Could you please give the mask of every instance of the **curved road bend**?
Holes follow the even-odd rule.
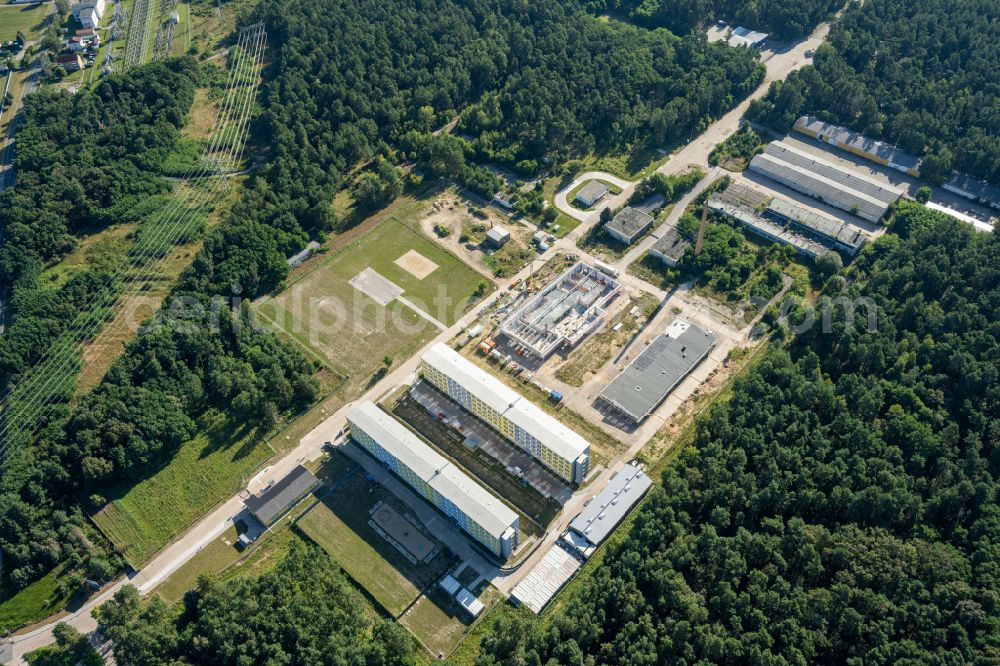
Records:
[[[76,613],[11,638],[15,664],[24,664],[23,656],[34,649],[53,643],[52,629],[59,622],[67,622],[85,634],[97,628],[91,611],[109,598],[124,584],[132,583],[146,594],[225,530],[244,506],[237,494],[191,528],[130,579],[123,579],[90,601]],[[783,52],[772,56],[765,62],[768,72],[764,83],[748,98],[671,157],[658,171],[668,174],[678,172],[692,164],[707,168],[707,160],[712,148],[738,129],[740,119],[751,101],[766,94],[770,82],[783,79],[790,73],[812,61],[804,55],[806,51],[814,51],[824,40],[829,30],[829,24],[822,24],[810,36]],[[329,417],[302,439],[297,447],[257,475],[249,485],[251,492],[264,486],[270,478],[281,478],[302,461],[318,457],[326,443],[334,440],[344,426],[348,405]],[[613,176],[594,172],[583,176],[596,176],[613,183],[626,185],[621,194],[607,199],[596,211],[584,212],[567,206],[565,196],[576,184],[562,190],[561,202],[570,209],[563,211],[577,219],[584,215],[583,223],[564,238],[557,241],[539,258],[548,260],[558,252],[581,253],[574,243],[598,221],[600,209],[627,199],[636,185]],[[580,510],[600,478],[589,484],[587,491],[577,493],[566,505],[557,522],[550,527],[544,545],[524,561],[518,571],[508,574],[497,582],[501,590],[509,591],[542,556],[548,543],[554,543],[571,517]],[[420,356],[418,352],[395,368],[360,398],[376,400],[394,387],[407,382],[417,371]],[[440,341],[448,341],[474,321],[480,307],[476,307],[429,342],[425,349]],[[523,280],[530,276],[533,261],[516,275],[496,282],[499,290],[505,290],[516,280]],[[610,464],[599,476],[608,477],[614,466]],[[470,550],[466,544],[459,552]]]

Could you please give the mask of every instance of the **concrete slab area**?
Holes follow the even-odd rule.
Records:
[[[369,266],[349,280],[349,284],[383,306],[387,305],[403,294],[404,290],[384,277]]]

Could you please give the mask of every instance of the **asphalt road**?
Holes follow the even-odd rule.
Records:
[[[131,583],[147,594],[230,526],[243,508],[241,495],[231,498],[191,528],[130,579],[123,579],[90,601],[77,612],[12,638],[14,663],[23,664],[23,656],[33,650],[53,642],[52,630],[58,622],[67,622],[85,634],[97,629],[92,610],[108,599],[124,584]],[[738,129],[740,120],[751,100],[765,95],[770,83],[811,62],[804,52],[815,50],[825,39],[830,27],[823,23],[810,37],[765,60],[768,72],[765,82],[747,99],[672,156],[658,171],[675,174],[694,164],[705,168],[712,148]],[[441,519],[434,525],[434,532],[459,554],[477,560],[477,569],[494,574],[493,582],[503,592],[508,592],[542,556],[548,545],[554,542],[591,495],[600,489],[613,472],[618,470],[642,448],[645,440],[635,443],[572,497],[546,534],[542,546],[526,557],[515,571],[500,571],[496,566],[488,567],[466,538]],[[636,185],[611,175],[593,172],[583,175],[556,196],[556,206],[583,222],[564,238],[555,242],[540,258],[549,259],[559,252],[572,252],[583,258],[588,258],[575,244],[599,221],[600,209],[625,202]],[[302,461],[319,457],[325,444],[338,442],[338,435],[346,425],[346,414],[352,403],[335,412],[303,438],[295,449],[263,470],[250,482],[248,489],[253,493],[273,479],[280,479]],[[478,306],[440,333],[421,350],[389,372],[359,400],[377,400],[397,386],[410,382],[416,374],[421,354],[433,344],[449,341],[477,319]],[[620,195],[606,198],[596,210],[586,213],[567,205],[566,194],[582,180],[597,177],[624,188]],[[355,457],[354,447],[340,441],[339,445],[380,479],[384,478],[391,489],[405,496],[409,492],[401,483],[388,477],[379,466],[365,463],[367,456]],[[529,277],[535,262],[531,262],[515,276],[497,281],[500,290],[506,290],[512,283]],[[623,273],[622,278],[629,285],[665,297],[665,292]],[[704,363],[692,375],[696,380],[712,368]],[[648,437],[656,431],[649,427]]]
[[[708,157],[714,147],[739,129],[741,120],[751,102],[766,95],[772,82],[783,80],[792,72],[812,62],[812,54],[825,40],[831,27],[824,22],[808,38],[787,46],[779,52],[765,54],[764,64],[767,71],[764,81],[753,93],[721,118],[708,127],[703,133],[671,155],[669,159],[656,170],[661,173],[672,174],[684,171],[692,166],[708,169]],[[559,210],[576,219],[587,222],[598,219],[603,208],[615,208],[625,203],[640,181],[627,181],[605,172],[587,172],[579,176],[566,188],[555,195],[555,203]],[[583,182],[596,178],[612,183],[623,189],[620,195],[604,198],[593,211],[582,211],[567,203],[567,194]]]

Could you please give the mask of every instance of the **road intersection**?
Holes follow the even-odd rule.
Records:
[[[698,317],[681,293],[669,294],[624,272],[624,268],[643,254],[668,225],[674,225],[687,204],[722,173],[708,167],[708,155],[715,146],[739,128],[741,118],[752,100],[765,96],[770,83],[811,62],[809,55],[824,41],[830,25],[822,23],[811,36],[764,58],[768,77],[754,93],[676,153],[656,171],[667,174],[678,173],[696,164],[709,174],[688,193],[655,231],[615,263],[627,287],[642,289],[667,302],[660,313],[667,318],[677,306],[684,316]],[[14,663],[22,665],[24,654],[53,642],[53,627],[63,621],[85,634],[97,630],[93,611],[126,584],[133,584],[146,595],[231,526],[242,509],[245,492],[228,499],[162,551],[140,571],[109,586],[75,612],[10,638]],[[590,480],[585,490],[576,492],[547,531],[540,547],[524,558],[515,571],[503,571],[494,565],[488,567],[480,554],[469,546],[468,540],[440,519],[434,526],[435,532],[463,558],[475,560],[477,569],[492,575],[494,584],[505,594],[515,586],[589,499],[611,474],[638,454],[644,444],[694,390],[718,367],[730,349],[749,333],[749,325],[735,337],[724,340],[676,391],[678,397],[666,401],[646,423],[641,436]],[[575,245],[598,221],[602,209],[626,203],[638,182],[630,182],[602,172],[585,172],[555,196],[555,205],[582,223],[514,276],[497,281],[501,292],[531,276],[536,261],[550,259],[559,253],[572,253],[584,259],[593,259]],[[294,449],[262,470],[249,482],[247,490],[254,492],[289,473],[300,463],[318,458],[326,445],[339,446],[393,491],[405,496],[409,491],[368,458],[352,451],[339,435],[344,430],[349,403],[327,418],[316,428],[305,436]],[[594,211],[580,211],[567,203],[567,194],[584,180],[599,178],[622,188],[622,193],[605,198]],[[411,383],[416,374],[422,350],[388,372],[358,400],[377,400],[400,385]],[[479,306],[442,331],[424,347],[451,340],[479,317]]]

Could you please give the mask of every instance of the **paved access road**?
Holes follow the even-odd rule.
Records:
[[[812,62],[812,54],[825,41],[830,29],[829,23],[823,23],[808,37],[796,43],[788,45],[776,52],[765,54],[763,62],[767,71],[763,83],[748,97],[721,118],[707,128],[703,133],[670,156],[669,160],[656,170],[662,174],[677,174],[693,166],[708,169],[708,157],[713,148],[739,129],[741,120],[751,102],[766,95],[772,82],[784,80],[792,72]],[[555,195],[555,204],[560,211],[576,219],[586,222],[598,219],[603,208],[616,208],[626,202],[639,181],[630,182],[603,172],[588,172],[579,176],[566,188]],[[572,206],[567,200],[568,193],[584,182],[593,179],[598,179],[613,183],[623,190],[621,194],[613,197],[606,197],[593,211],[583,211]]]
[[[132,583],[146,594],[228,528],[243,508],[242,498],[237,494],[191,528],[130,579],[123,579],[90,601],[76,613],[12,638],[15,663],[21,664],[26,653],[53,642],[52,630],[57,622],[64,621],[85,633],[97,628],[91,611],[108,599],[124,584]],[[784,79],[790,72],[810,62],[804,52],[814,50],[825,40],[830,26],[823,24],[808,38],[767,59],[768,78],[750,97],[707,129],[705,133],[674,154],[658,171],[676,174],[692,164],[707,168],[708,153],[735,130],[750,101],[766,94],[770,81]],[[349,404],[330,416],[302,439],[296,448],[260,472],[248,485],[251,492],[261,489],[272,479],[280,479],[302,461],[318,457],[327,443],[344,443],[337,438],[345,426]],[[508,592],[541,556],[546,546],[555,541],[593,492],[642,447],[637,443],[612,463],[566,504],[562,513],[549,528],[542,547],[530,554],[516,572],[500,572],[494,567],[492,572],[499,576],[492,581],[503,591]],[[588,258],[575,244],[599,221],[600,209],[625,202],[637,185],[611,175],[592,172],[580,178],[598,177],[623,188],[623,192],[602,202],[597,210],[588,213],[568,206],[565,195],[580,182],[576,182],[556,196],[556,206],[583,223],[566,236],[558,240],[539,258],[547,261],[561,251]],[[475,321],[480,308],[476,307],[432,340],[421,350],[392,370],[358,400],[377,400],[397,386],[410,382],[416,374],[421,354],[433,344],[450,340]],[[434,527],[435,533],[459,554],[477,560],[481,571],[489,571],[466,539],[440,520]],[[515,276],[497,281],[499,290],[506,290],[512,283],[529,278],[535,262],[531,262]],[[621,279],[630,287],[643,289],[664,298],[665,292],[624,273]],[[716,365],[705,363],[690,375],[698,381]],[[688,196],[693,197],[711,181],[706,178]],[[345,453],[354,457],[354,447],[346,446]],[[378,466],[369,464],[365,468],[376,473]],[[407,492],[401,484],[397,484],[401,493]],[[360,461],[371,461],[361,455]]]

